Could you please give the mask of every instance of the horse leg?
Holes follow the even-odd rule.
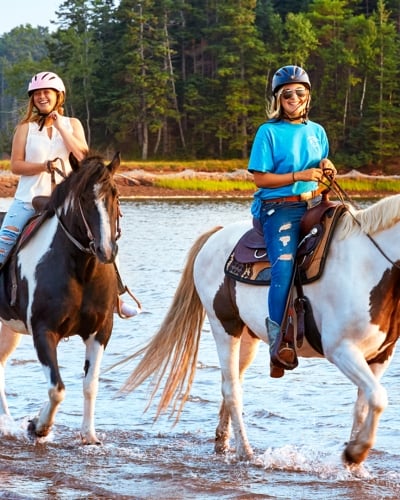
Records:
[[[0,401],[2,409],[2,413],[6,415],[10,416],[10,413],[6,397],[5,390],[5,368],[7,360],[17,347],[19,343],[22,335],[14,331],[4,324],[2,323],[0,333]]]
[[[259,340],[250,334],[248,329],[245,325],[241,338],[239,360],[239,379],[242,384],[244,374],[255,358],[259,344]],[[231,426],[231,419],[229,411],[224,398],[223,398],[220,409],[219,416],[219,422],[216,430],[215,445],[215,452],[220,454],[225,453],[229,450],[229,442]]]
[[[357,398],[354,409],[354,413],[353,424],[350,437],[350,441],[354,441],[358,435],[360,431],[361,427],[365,421],[368,411],[368,403],[364,393],[359,387],[357,393]],[[379,381],[387,368],[390,363],[390,359],[389,359],[382,363],[377,363],[369,365],[371,370],[374,374]]]
[[[350,464],[360,464],[366,459],[371,448],[375,442],[377,429],[380,417],[388,403],[386,390],[379,382],[379,377],[375,376],[374,372],[368,365],[361,352],[355,349],[342,348],[336,350],[334,354],[330,358],[338,367],[359,389],[358,393],[359,397],[355,406],[354,422],[350,441],[348,442],[344,451],[344,460]]]
[[[60,374],[57,357],[57,348],[59,337],[52,332],[46,329],[33,329],[33,333],[34,343],[38,358],[42,366],[47,381],[49,401],[44,404],[37,417],[31,420],[28,429],[29,434],[39,437],[44,437],[49,434],[54,423],[59,406],[65,398],[65,387]]]
[[[93,444],[100,445],[101,441],[96,436],[94,421],[96,399],[98,391],[98,385],[100,370],[100,366],[104,351],[104,346],[97,341],[94,335],[92,335],[85,341],[86,349],[86,359],[85,363],[83,385],[84,405],[83,418],[81,430],[81,436],[83,444]]]

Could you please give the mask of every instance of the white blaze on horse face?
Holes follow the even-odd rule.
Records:
[[[111,244],[112,240],[111,229],[111,223],[106,207],[104,203],[104,197],[99,198],[98,193],[101,188],[99,184],[94,185],[95,200],[95,204],[99,213],[100,217],[100,240],[99,245],[102,249],[104,255],[107,259],[111,259],[113,255],[113,248]]]
[[[53,217],[33,235],[28,245],[27,245],[18,252],[18,265],[22,279],[26,279],[28,283],[28,293],[29,295],[27,309],[27,322],[28,332],[26,333],[32,334],[31,323],[31,311],[34,293],[37,285],[35,274],[36,269],[43,256],[47,253],[54,239],[58,225],[58,221],[56,217]]]

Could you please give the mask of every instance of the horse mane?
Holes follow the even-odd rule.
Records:
[[[80,197],[83,193],[87,192],[89,186],[93,186],[96,182],[105,191],[113,181],[112,176],[103,159],[100,155],[91,155],[84,158],[79,164],[79,168],[72,170],[65,180],[56,186],[50,198],[49,207],[55,209],[63,204],[69,196],[72,200]]]
[[[357,232],[362,232],[370,235],[388,229],[400,221],[400,195],[393,195],[382,199],[370,206],[364,209],[359,210],[349,209],[349,212],[345,212],[338,230],[338,235],[340,239],[344,239],[351,234]]]

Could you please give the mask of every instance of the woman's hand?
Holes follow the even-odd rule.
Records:
[[[324,175],[330,179],[333,179],[337,173],[337,171],[334,165],[328,158],[325,158],[320,161],[319,165]]]
[[[304,182],[312,181],[316,181],[316,182],[320,181],[323,176],[323,172],[321,168],[311,168],[306,170],[300,171],[295,173],[295,180],[298,181],[306,181]]]

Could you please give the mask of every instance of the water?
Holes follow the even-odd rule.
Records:
[[[151,385],[146,383],[128,396],[117,393],[135,364],[126,364],[109,371],[104,370],[140,348],[154,334],[167,310],[178,282],[187,251],[199,234],[218,224],[224,224],[249,216],[249,201],[143,201],[129,202],[123,202],[122,236],[120,243],[121,270],[123,278],[142,303],[146,312],[130,321],[116,318],[113,334],[105,354],[96,411],[96,430],[104,445],[91,447],[81,445],[79,438],[82,409],[82,374],[84,351],[80,337],[61,343],[58,351],[62,374],[67,391],[50,436],[35,443],[27,438],[26,430],[29,418],[34,417],[46,398],[46,383],[29,337],[25,337],[7,365],[7,393],[13,420],[0,418],[0,499],[95,499],[258,499],[400,499],[400,427],[398,419],[400,395],[398,380],[400,362],[398,354],[383,379],[391,401],[380,422],[376,444],[364,465],[352,471],[342,465],[341,458],[344,442],[349,438],[356,389],[336,368],[324,360],[300,360],[300,367],[281,379],[270,379],[268,372],[268,347],[262,343],[255,361],[246,374],[244,385],[244,409],[249,438],[256,454],[253,463],[237,463],[232,454],[225,457],[213,455],[214,437],[220,401],[220,375],[214,342],[206,321],[201,341],[198,367],[190,398],[177,425],[165,416],[153,423],[155,405],[145,412]]]

